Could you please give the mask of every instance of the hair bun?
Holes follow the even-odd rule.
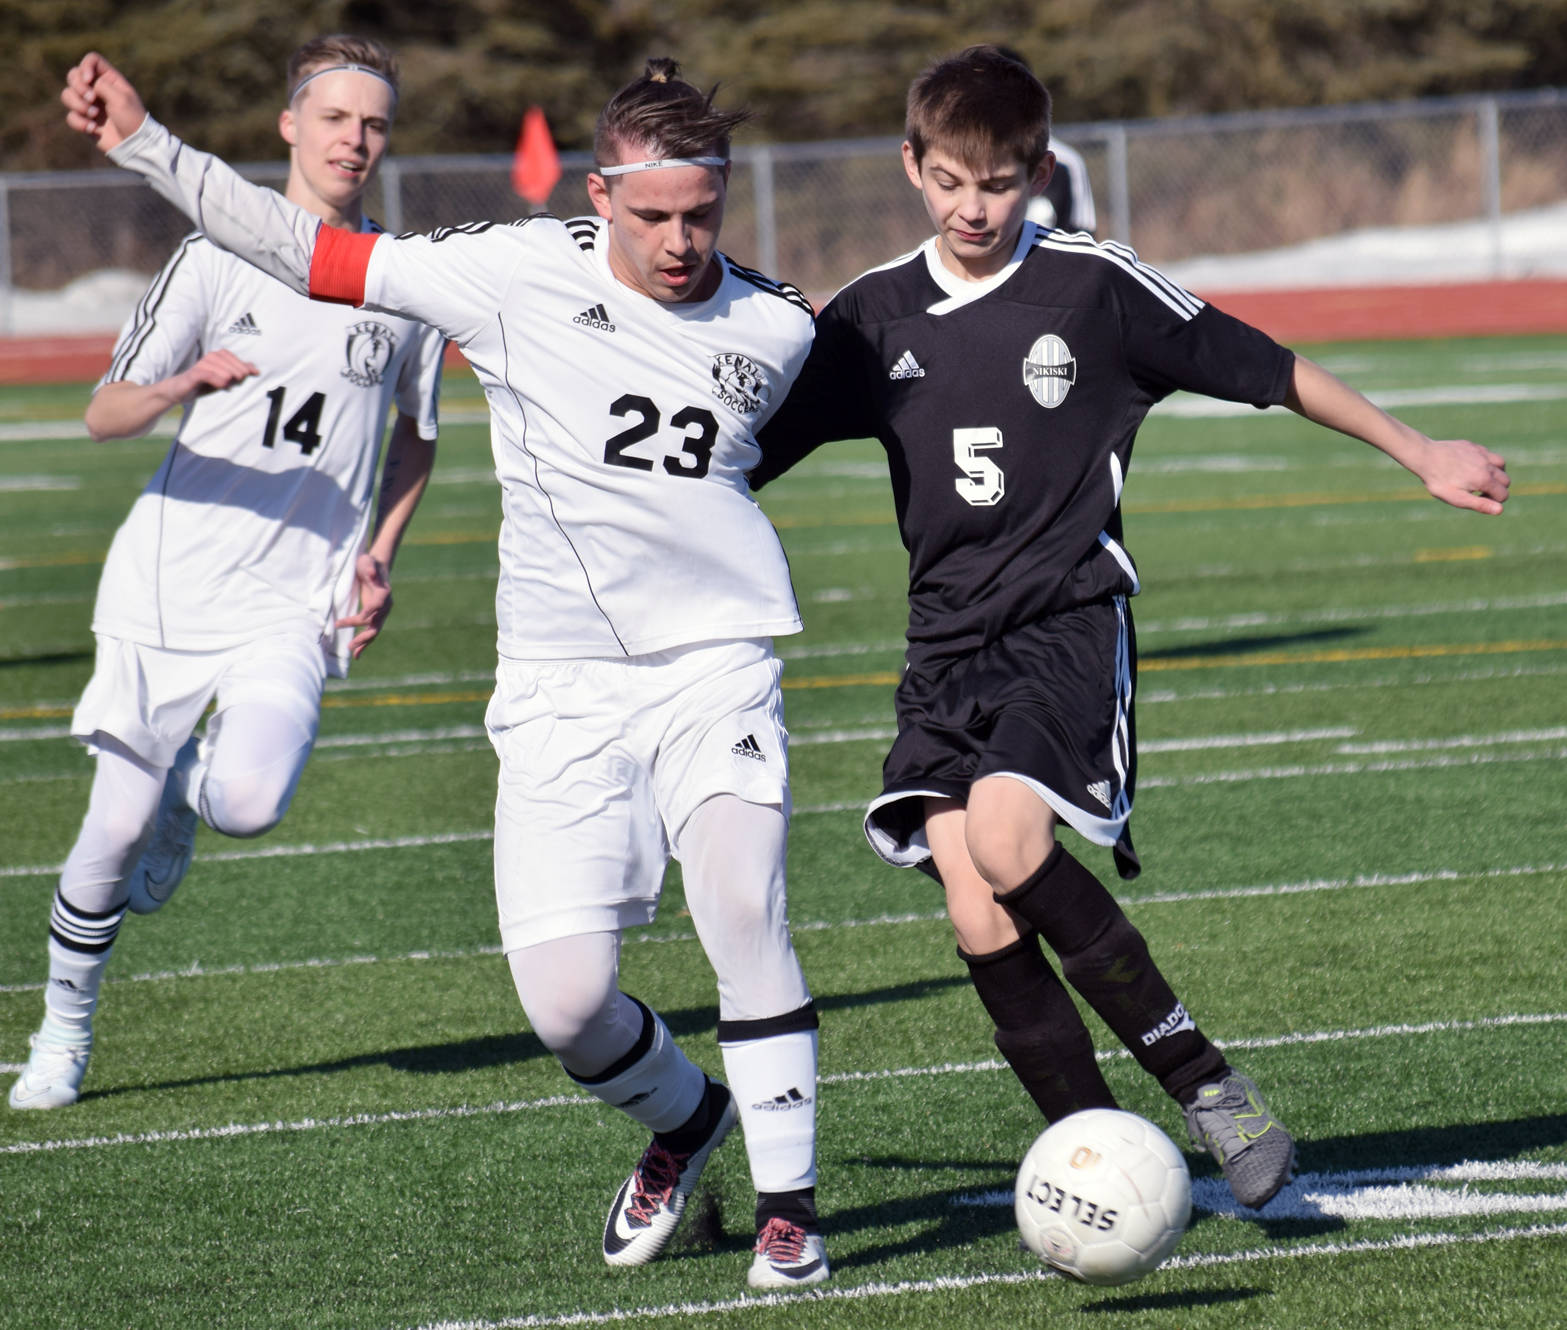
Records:
[[[644,76],[651,82],[667,83],[679,78],[679,63],[673,59],[665,57],[656,57],[648,59]]]

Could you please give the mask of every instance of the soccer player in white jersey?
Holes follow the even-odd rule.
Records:
[[[416,321],[318,306],[195,234],[181,244],[129,319],[85,417],[96,440],[142,435],[170,408],[183,408],[175,441],[114,539],[104,567],[92,624],[97,641],[95,671],[74,714],[72,732],[97,758],[87,814],[60,876],[50,917],[45,1015],[26,1067],[8,1094],[13,1109],[47,1109],[75,1102],[87,1067],[100,984],[127,908],[147,914],[165,903],[189,864],[198,819],[227,836],[258,836],[276,825],[288,807],[316,736],[324,677],[342,674],[379,632],[392,603],[387,573],[433,465],[442,338]],[[280,131],[291,152],[286,197],[325,226],[357,234],[377,230],[362,214],[361,198],[385,150],[396,101],[396,60],[382,45],[355,38],[327,36],[301,47],[291,59]],[[376,470],[389,408],[399,411],[390,438],[373,534],[368,530]],[[197,725],[214,696],[218,706],[198,739]]]
[[[499,663],[487,724],[500,760],[494,870],[503,944],[528,1021],[576,1084],[653,1132],[653,1140],[613,1201],[602,1237],[608,1263],[640,1266],[663,1251],[709,1154],[740,1121],[758,1198],[753,1287],[792,1287],[826,1280],[829,1269],[815,1209],[816,1014],[791,942],[786,916],[787,744],[772,637],[800,629],[785,557],[744,478],[759,456],[753,435],[788,389],[812,341],[812,312],[800,294],[733,263],[716,248],[724,210],[730,133],[745,116],[720,110],[662,59],[614,96],[599,119],[589,191],[597,217],[467,225],[424,236],[346,236],[257,189],[151,120],[123,77],[96,54],[72,70],[64,97],[71,122],[193,217],[210,238],[314,296],[429,321],[460,346],[486,389],[503,510],[497,602]],[[717,976],[725,1087],[692,1063],[651,1009],[619,990],[620,931],[653,919],[666,862],[680,860],[690,914]]]
[[[960,950],[1002,1053],[1047,1119],[1116,1103],[1064,977],[1181,1109],[1192,1140],[1211,1151],[1241,1204],[1262,1207],[1292,1175],[1295,1143],[1251,1081],[1204,1035],[1112,894],[1060,839],[1062,824],[1110,851],[1123,878],[1140,871],[1129,833],[1135,780],[1135,645],[1129,601],[1140,585],[1124,539],[1120,500],[1137,430],[1150,407],[1177,388],[1257,405],[1279,404],[1380,449],[1415,473],[1438,500],[1486,514],[1500,514],[1509,488],[1503,458],[1467,440],[1434,440],[1393,418],[1319,367],[1180,288],[1123,247],[1025,221],[1028,198],[1049,182],[1050,95],[1025,66],[995,46],[975,46],[931,65],[910,86],[904,164],[937,233],[922,246],[851,281],[822,311],[808,365],[763,433],[758,488],[825,441],[876,437],[885,448],[909,570],[908,656],[896,697],[899,727],[864,826],[872,846],[889,864],[930,869],[942,884]]]

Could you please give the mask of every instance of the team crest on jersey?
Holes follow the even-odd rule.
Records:
[[[713,395],[742,415],[758,412],[769,399],[770,386],[761,367],[749,358],[738,353],[721,353],[714,356],[712,371],[714,382]]]
[[[395,349],[396,339],[392,330],[380,322],[370,320],[357,323],[348,330],[345,350],[347,365],[342,371],[342,376],[359,386],[368,387],[381,383]]]
[[[1052,409],[1061,405],[1076,380],[1077,362],[1063,340],[1055,334],[1045,334],[1034,343],[1024,360],[1022,369],[1023,381],[1036,401],[1043,407]]]

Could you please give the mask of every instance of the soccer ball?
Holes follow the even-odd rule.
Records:
[[[1191,1188],[1189,1172],[1181,1152],[1157,1126],[1134,1114],[1115,1109],[1097,1108],[1078,1112],[1051,1125],[1031,1146],[1021,1165],[1015,1188],[1015,1216],[1024,1244],[1050,1266],[1089,1285],[1124,1284],[1152,1272],[1173,1252],[1189,1221]]]

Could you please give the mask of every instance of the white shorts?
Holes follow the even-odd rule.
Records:
[[[665,869],[686,819],[703,801],[722,793],[789,811],[787,741],[779,682],[782,668],[768,639],[701,644],[629,658],[528,662],[501,659],[485,723],[500,761],[494,848],[496,890],[502,943],[506,952],[564,937],[649,923],[655,917]]]
[[[95,753],[94,735],[108,733],[146,761],[164,768],[171,766],[179,749],[194,731],[209,703],[216,697],[219,712],[237,704],[250,703],[267,706],[302,725],[313,740],[318,727],[326,664],[318,642],[304,637],[274,637],[214,652],[174,651],[101,635],[97,637],[95,668],[72,717],[71,734]]]

